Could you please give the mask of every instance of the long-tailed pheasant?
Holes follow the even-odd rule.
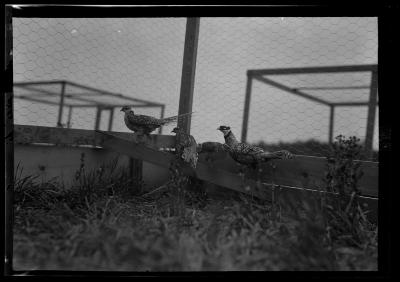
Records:
[[[128,128],[133,131],[143,135],[148,135],[156,129],[162,126],[175,122],[179,119],[185,116],[191,115],[193,113],[187,113],[175,116],[165,118],[161,118],[161,119],[145,115],[135,115],[133,110],[129,106],[125,106],[120,110],[125,113],[124,118],[125,123]]]
[[[285,150],[273,152],[265,152],[262,148],[244,143],[238,141],[232,132],[229,126],[225,126],[221,126],[216,129],[220,131],[224,134],[225,143],[224,145],[230,156],[237,162],[255,168],[259,164],[274,159],[288,159],[293,158],[293,155],[289,152]]]
[[[197,163],[198,159],[197,145],[196,141],[192,135],[188,134],[182,129],[175,127],[171,132],[176,133],[176,137],[175,146],[176,154],[182,158],[185,162],[189,163],[191,167],[196,168]]]

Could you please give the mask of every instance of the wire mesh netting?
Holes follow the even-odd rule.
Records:
[[[14,18],[13,22],[14,52],[14,82],[26,82],[64,80],[106,91],[165,105],[165,116],[175,116],[178,112],[186,18],[147,18],[89,19]],[[223,141],[222,134],[215,129],[220,125],[230,125],[235,135],[240,139],[243,121],[247,70],[259,69],[377,64],[377,18],[368,17],[302,18],[271,17],[267,18],[201,18],[200,24],[193,103],[194,114],[191,124],[191,132],[199,142],[208,141]],[[289,149],[298,154],[325,155],[329,140],[330,112],[328,107],[281,90],[264,83],[254,80],[252,86],[247,137],[247,142],[262,145],[271,149]],[[368,102],[371,72],[274,75],[273,80],[331,103],[354,102]],[[55,104],[46,104],[25,99],[14,99],[15,124],[57,126],[59,95],[58,94],[45,99]],[[357,136],[360,140],[365,140],[368,106],[363,106],[335,107],[333,135]],[[69,126],[73,128],[94,129],[97,108],[81,107],[65,108],[62,114],[63,124],[71,117]],[[85,99],[93,97],[104,104],[119,103],[117,97],[104,97],[67,84],[66,93]],[[124,124],[122,114],[116,108],[112,124],[112,131],[128,131]],[[160,116],[160,107],[135,108],[136,113]],[[107,129],[111,111],[104,110],[101,115],[99,129]],[[378,151],[378,113],[374,125],[373,149]],[[15,87],[15,95],[28,96],[39,92],[34,89],[27,90]],[[42,85],[40,89],[60,94],[60,85]],[[85,100],[75,101],[73,105],[86,104]],[[172,125],[162,131],[168,135]]]
[[[278,17],[274,18],[201,18],[197,63],[195,91],[193,108],[202,113],[202,118],[192,119],[192,132],[202,141],[211,139],[223,141],[222,135],[215,129],[217,124],[230,125],[237,138],[241,136],[246,86],[246,70],[254,69],[287,68],[377,64],[377,18],[287,18]],[[289,149],[298,154],[317,155],[325,155],[328,147],[329,121],[330,108],[286,92],[258,81],[253,81],[249,114],[247,142],[262,145],[270,149]],[[273,79],[292,88],[314,87],[324,87],[339,88],[330,90],[314,89],[301,90],[313,96],[325,99],[329,102],[365,102],[369,100],[370,72],[359,73],[311,74],[273,76]],[[368,107],[339,107],[335,109],[334,128],[334,136],[341,134],[347,136],[354,135],[363,140],[365,139]],[[378,118],[375,122],[373,149],[378,150]],[[354,85],[356,89],[339,89]]]
[[[165,105],[165,116],[176,115],[178,107],[186,19],[182,18],[120,18],[116,19],[106,18],[13,18],[14,83],[34,83],[40,81],[57,81],[64,80],[84,86],[127,96]],[[25,89],[14,86],[15,101],[14,99],[15,124],[57,126],[59,106],[50,103],[59,104],[60,98],[61,84],[38,84]],[[98,103],[106,105],[121,104],[130,104],[129,101],[113,96],[106,96],[68,83],[65,88],[66,96],[70,95],[76,98],[72,100],[65,96],[65,103],[73,106],[71,112],[67,105],[62,112],[62,125],[67,127],[68,115],[72,115],[69,124],[71,128],[94,129],[97,107],[80,107],[89,102],[84,99],[94,100]],[[124,126],[123,117],[119,106],[115,111],[111,130],[120,131],[130,131]],[[161,113],[160,107],[140,107],[134,109],[136,113],[160,117]],[[101,111],[99,129],[108,129],[110,111]],[[18,96],[26,96],[29,100],[18,98]],[[41,101],[31,101],[39,98]]]
[[[271,149],[294,149],[298,154],[324,156],[329,153],[329,144],[337,135],[356,136],[364,143],[367,129],[368,104],[370,93],[371,72],[347,72],[345,73],[330,73],[308,74],[276,75],[270,76],[268,81],[276,82],[291,89],[318,99],[314,101],[294,94],[287,91],[280,90],[273,86],[256,81],[253,87],[253,91],[258,94],[252,96],[250,108],[250,121],[254,118],[259,119],[261,125],[265,125],[264,130],[257,131],[257,124],[251,123],[248,139]],[[376,118],[374,131],[378,133],[378,119]],[[378,134],[375,134],[373,142],[378,145]],[[264,136],[269,136],[271,143],[266,143]],[[330,121],[331,105],[333,106],[332,121]],[[278,135],[284,130],[285,134]],[[281,123],[286,124],[283,129]],[[332,132],[329,131],[332,126]]]

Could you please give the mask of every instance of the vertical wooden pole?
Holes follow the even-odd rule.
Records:
[[[129,159],[129,166],[130,176],[133,181],[133,184],[137,192],[141,193],[143,188],[142,186],[143,168],[143,161],[138,159],[130,158]]]
[[[13,50],[12,42],[13,44],[12,17],[12,6],[5,6],[5,67],[5,92],[4,101],[5,125],[4,129],[5,143],[5,159],[6,163],[5,172],[5,218],[4,216],[5,224],[5,256],[4,275],[12,275],[13,247],[13,224],[14,214],[13,210],[14,194],[14,153],[13,130],[14,123],[13,116],[13,58],[12,54]]]
[[[113,120],[114,112],[114,107],[113,107],[109,109],[110,111],[109,122],[108,127],[108,131],[111,131],[112,129]]]
[[[334,105],[330,105],[330,113],[329,130],[329,144],[332,144],[333,140],[333,136],[334,122],[334,113],[335,107]]]
[[[68,116],[67,127],[68,128],[72,127],[71,126],[72,111],[72,106],[69,106]]]
[[[194,86],[195,78],[195,73],[197,52],[199,31],[200,18],[187,18],[184,50],[182,71],[181,82],[180,99],[179,104],[179,110],[178,114],[188,113],[192,111],[193,95]],[[185,130],[185,132],[190,133],[191,119],[192,117],[188,116],[179,120],[178,121],[178,127],[179,127]]]
[[[373,152],[373,141],[375,122],[376,108],[377,102],[378,82],[378,78],[377,71],[372,71],[371,78],[370,94],[369,101],[368,109],[367,124],[366,132],[365,145],[366,156],[372,158]]]
[[[161,110],[160,117],[161,119],[164,118],[165,112],[165,105],[163,105],[161,106]],[[162,125],[159,129],[158,133],[161,134],[162,134],[162,127],[163,129]]]
[[[249,113],[250,104],[252,87],[252,79],[253,79],[251,74],[247,73],[246,93],[245,96],[244,110],[242,128],[241,142],[246,142],[248,129]]]
[[[64,105],[65,87],[66,83],[64,80],[61,85],[60,101],[59,108],[58,118],[57,125],[58,127],[62,127],[62,118]]]
[[[96,115],[95,126],[95,130],[99,130],[101,117],[102,108],[99,105],[97,108]]]

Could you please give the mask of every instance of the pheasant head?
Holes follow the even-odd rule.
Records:
[[[179,127],[175,127],[171,132],[172,133],[177,133],[181,131],[182,131]]]
[[[121,111],[124,112],[128,112],[132,111],[131,107],[129,106],[126,106],[122,107]]]
[[[229,126],[226,126],[222,125],[218,127],[217,130],[221,131],[224,135],[225,136],[231,132],[231,130]]]
[[[230,146],[239,142],[237,140],[236,138],[232,132],[229,126],[222,125],[218,127],[217,130],[221,131],[223,133],[226,144]]]

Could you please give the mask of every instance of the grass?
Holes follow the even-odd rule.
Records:
[[[126,171],[116,168],[116,161],[106,165],[94,171],[85,172],[84,155],[73,186],[67,189],[55,179],[42,183],[34,176],[22,177],[22,169],[18,167],[15,182],[14,269],[19,270],[81,270],[136,271],[214,271],[249,270],[377,270],[377,237],[378,227],[364,218],[362,209],[352,197],[346,205],[342,197],[339,203],[322,197],[318,198],[279,199],[274,203],[264,202],[238,193],[224,198],[213,198],[204,193],[201,182],[181,176],[178,170],[171,169],[171,180],[167,187],[151,194],[143,194],[137,182],[129,178]],[[332,184],[335,170],[331,167],[330,180]],[[354,169],[346,162],[347,167]]]
[[[363,247],[350,245],[339,241],[335,244],[325,243],[326,232],[322,225],[306,218],[287,217],[281,216],[279,220],[275,219],[271,205],[255,201],[243,196],[238,199],[211,199],[191,191],[192,198],[200,198],[189,203],[189,192],[185,196],[184,215],[173,215],[171,203],[175,201],[173,193],[167,192],[151,199],[134,196],[127,198],[123,190],[114,189],[114,194],[109,195],[97,189],[91,198],[86,197],[76,202],[77,191],[73,189],[62,191],[53,183],[43,183],[36,186],[26,181],[16,194],[20,200],[15,204],[14,265],[16,269],[27,270],[37,269],[44,270],[102,270],[125,271],[167,271],[272,270],[377,270],[377,254],[376,233],[368,237],[370,241]],[[33,194],[33,190],[42,192]]]

